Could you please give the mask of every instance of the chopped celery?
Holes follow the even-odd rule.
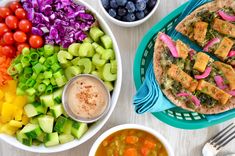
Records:
[[[105,48],[108,49],[112,48],[113,44],[112,46],[112,41],[111,37],[107,36],[109,35],[105,35],[101,37],[101,41]]]
[[[105,53],[105,49],[101,46],[99,46],[95,49],[98,54],[103,55],[101,54]]]
[[[117,78],[117,74],[112,74],[111,71],[111,65],[112,64],[109,63],[105,64],[103,71],[103,77],[105,81],[115,81]]]
[[[68,51],[71,55],[75,56],[79,56],[79,53],[78,53],[80,45],[82,44],[79,43],[74,43],[70,45],[68,49]]]
[[[85,38],[83,41],[84,43],[88,42],[89,43],[93,43],[93,40],[89,37]]]
[[[77,66],[71,66],[65,69],[65,75],[68,80],[69,80],[75,76],[81,73],[81,69]]]
[[[116,74],[117,72],[117,61],[116,60],[112,60],[110,61],[111,65],[111,73]]]
[[[79,66],[83,66],[84,68],[83,73],[87,74],[91,72],[92,68],[92,63],[90,59],[86,58],[83,58],[79,60],[78,63]]]
[[[102,53],[102,57],[101,58],[105,60],[110,60],[111,58],[111,60],[115,59],[115,54],[113,50],[111,49],[106,49],[104,53]]]
[[[112,83],[112,82],[105,81],[104,83],[107,88],[110,92],[114,89],[114,87]]]
[[[100,37],[104,35],[104,32],[102,31],[97,27],[92,27],[90,30],[89,34],[94,41],[97,42],[98,42]]]
[[[54,47],[55,46],[51,45],[47,44],[49,45],[44,45],[44,55],[47,57],[52,55],[53,53],[54,55]]]
[[[97,66],[103,66],[106,62],[106,60],[101,59],[101,56],[97,53],[93,55],[95,56],[92,57],[92,63]]]
[[[78,65],[78,61],[81,59],[79,57],[77,57],[75,58],[70,62],[74,65]]]
[[[83,43],[80,45],[79,52],[79,56],[82,57],[92,57],[94,55],[95,51],[92,45],[90,44],[92,43]]]
[[[60,52],[59,50],[58,57],[58,61],[63,64],[63,63],[67,63],[68,61],[66,60],[71,60],[73,57],[71,54],[66,51],[61,50]]]

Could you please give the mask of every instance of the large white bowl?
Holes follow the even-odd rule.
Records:
[[[108,113],[105,117],[101,119],[97,122],[93,124],[81,139],[77,140],[64,144],[59,145],[54,147],[51,147],[47,148],[42,145],[40,146],[33,146],[29,147],[22,144],[18,141],[17,141],[15,137],[10,136],[2,134],[0,134],[0,139],[20,149],[32,152],[41,153],[51,153],[63,151],[73,148],[85,142],[92,137],[102,128],[109,118],[115,107],[118,99],[121,87],[122,79],[122,64],[119,49],[115,38],[109,27],[105,21],[99,14],[98,12],[89,5],[83,0],[74,0],[75,3],[83,5],[87,7],[87,9],[91,11],[96,17],[103,31],[111,37],[113,42],[113,46],[116,54],[116,58],[118,63],[118,68],[117,79],[111,100],[111,107]],[[1,0],[0,2],[0,6],[6,6],[8,3],[14,1],[12,0]]]
[[[161,0],[157,0],[157,2],[154,7],[149,14],[145,17],[143,19],[131,22],[122,21],[114,18],[111,16],[109,14],[106,10],[102,4],[101,0],[97,0],[99,1],[99,5],[101,9],[107,18],[112,22],[117,25],[124,27],[134,27],[139,25],[147,21],[154,13],[157,9],[159,5],[160,1]]]
[[[173,150],[171,146],[168,142],[160,133],[156,131],[151,128],[142,125],[134,124],[124,124],[112,128],[103,133],[95,142],[92,147],[89,153],[89,156],[95,156],[97,150],[99,146],[102,142],[105,139],[112,134],[118,131],[128,129],[135,129],[142,130],[151,134],[157,138],[159,139],[159,140],[164,146],[165,147],[168,154],[168,156],[174,156],[174,154]]]

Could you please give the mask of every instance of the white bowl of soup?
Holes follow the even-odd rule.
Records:
[[[109,156],[113,155],[132,156],[156,156],[154,155],[163,156],[174,156],[174,154],[173,150],[171,146],[168,142],[161,134],[154,130],[148,127],[140,125],[134,124],[123,124],[125,125],[120,125],[112,128],[103,133],[95,142],[92,147],[90,151],[89,156]]]

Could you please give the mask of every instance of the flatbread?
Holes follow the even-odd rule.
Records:
[[[222,8],[225,7],[233,7],[235,10],[235,1],[233,0],[216,0],[205,4],[198,8],[189,15],[182,20],[176,27],[175,29],[179,32],[186,36],[188,36],[191,40],[192,38],[192,36],[189,36],[189,30],[186,25],[193,22],[199,21],[199,18],[197,18],[196,14],[204,10],[208,10],[212,12],[216,12]]]
[[[162,89],[163,92],[168,99],[177,106],[190,111],[197,112],[203,114],[215,114],[224,112],[232,109],[235,108],[235,97],[232,97],[225,105],[219,104],[215,105],[213,108],[209,108],[203,105],[202,105],[196,109],[195,110],[188,107],[187,108],[186,102],[183,101],[178,99],[179,98],[175,97],[170,90],[164,90]],[[165,71],[163,71],[163,69],[160,63],[161,57],[161,53],[165,52],[164,51],[164,44],[160,39],[159,37],[161,33],[159,33],[157,38],[155,42],[154,52],[153,59],[154,71],[156,79],[160,85],[161,84],[163,83],[162,78]]]

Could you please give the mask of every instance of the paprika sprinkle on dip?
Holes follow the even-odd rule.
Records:
[[[65,94],[66,98],[64,106],[65,106],[65,111],[66,109],[69,113],[67,114],[72,114],[74,118],[78,119],[81,118],[85,120],[88,120],[100,117],[106,110],[108,108],[109,102],[109,93],[108,91],[102,82],[97,78],[93,76],[89,76],[87,75],[85,76],[80,76],[76,77],[73,79],[71,81],[65,89]]]

